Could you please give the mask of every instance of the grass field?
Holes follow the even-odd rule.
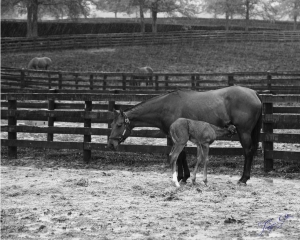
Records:
[[[38,56],[48,56],[53,60],[52,70],[73,71],[96,71],[113,72],[117,71],[124,72],[131,72],[134,67],[147,65],[152,67],[155,72],[195,72],[208,73],[221,72],[244,71],[282,71],[299,70],[300,62],[300,43],[208,43],[200,44],[195,43],[190,45],[163,45],[122,47],[98,49],[54,51],[48,52],[10,53],[2,53],[1,58],[2,66],[25,68],[32,58]]]

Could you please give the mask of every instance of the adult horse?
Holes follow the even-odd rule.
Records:
[[[135,127],[156,127],[168,135],[171,124],[179,118],[184,118],[201,121],[204,121],[222,128],[231,124],[235,126],[237,130],[241,144],[244,150],[244,155],[245,159],[244,164],[243,174],[239,182],[246,183],[250,176],[253,157],[257,149],[262,122],[262,103],[258,94],[253,90],[248,88],[237,86],[233,86],[225,88],[204,92],[200,92],[188,90],[179,90],[152,98],[136,105],[120,113],[114,110],[114,117],[110,136],[108,140],[108,147],[113,150],[130,135],[131,130]],[[185,158],[178,158],[178,181],[182,180],[184,183],[191,176]],[[181,165],[183,167],[184,175],[182,172]]]
[[[50,65],[52,64],[52,60],[50,58],[46,57],[36,57],[34,58],[30,61],[28,65],[28,69],[43,69],[47,70]]]
[[[153,69],[151,67],[147,66],[143,67],[136,67],[133,71],[133,75],[131,85],[134,86],[140,86],[140,82],[135,80],[145,80],[146,84],[146,86],[151,85],[153,85],[152,78],[152,76],[148,76],[149,74],[153,74]]]

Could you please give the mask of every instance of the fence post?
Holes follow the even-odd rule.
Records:
[[[25,72],[23,67],[21,70],[21,80],[20,78],[21,82],[21,88],[24,89],[25,87]]]
[[[48,88],[50,91],[52,82],[51,76],[48,72]]]
[[[59,74],[59,88],[61,91],[62,87],[62,73],[61,72],[57,73]]]
[[[267,172],[273,170],[273,159],[271,158],[267,158],[266,153],[268,151],[273,151],[274,148],[272,139],[269,141],[264,140],[263,144],[264,158],[264,171]],[[273,133],[273,123],[267,122],[263,122],[263,131],[265,134],[272,133]],[[264,114],[273,114],[273,103],[263,103],[263,108]]]
[[[89,163],[91,158],[91,150],[89,149],[85,149],[85,143],[90,142],[91,142],[91,135],[89,134],[84,134],[83,154],[83,159],[85,163]],[[85,101],[85,112],[87,113],[92,111],[92,101]],[[87,128],[91,128],[91,118],[84,117],[84,127]]]
[[[268,71],[267,76],[267,89],[271,91],[272,87],[272,76],[270,72],[271,71]]]
[[[198,74],[196,77],[196,90],[200,89],[199,88],[199,85],[200,77]]]
[[[168,87],[168,82],[169,76],[167,74],[165,77],[165,89],[169,88]]]
[[[191,77],[191,89],[194,90],[195,88],[195,77],[193,74]]]
[[[16,140],[17,138],[17,133],[15,130],[11,130],[11,128],[16,126],[17,124],[16,114],[15,112],[17,108],[17,101],[15,100],[8,100],[8,140]],[[17,146],[8,146],[8,158],[11,159],[16,159],[17,157]],[[10,145],[11,145],[10,141],[9,144]]]
[[[55,109],[55,99],[49,99],[48,102],[48,110],[50,110],[50,111]],[[54,125],[55,118],[53,117],[48,117],[48,127],[53,127]],[[52,133],[48,133],[47,136],[47,141],[53,141],[53,138],[54,134]],[[49,91],[50,93],[54,93],[57,91],[54,89],[50,89]]]
[[[90,90],[93,90],[93,79],[94,77],[92,73],[90,76],[89,83],[90,81]]]
[[[234,76],[231,72],[229,75],[228,73],[228,86],[233,86],[234,84]]]
[[[158,81],[159,77],[157,74],[155,77],[155,90],[158,91],[159,89],[159,82]]]
[[[126,75],[123,75],[122,78],[122,89],[125,90],[126,90]]]
[[[103,90],[106,90],[106,88],[107,82],[106,84],[107,75],[104,75],[103,78]]]
[[[108,111],[113,112],[113,111],[115,108],[115,101],[109,101],[108,104]],[[119,94],[119,90],[112,90],[111,89],[110,94]],[[108,121],[108,127],[110,130],[111,126],[111,122],[113,121],[109,120]],[[108,134],[107,138],[108,140],[109,136]]]
[[[76,90],[78,90],[78,74],[75,75],[75,80]]]

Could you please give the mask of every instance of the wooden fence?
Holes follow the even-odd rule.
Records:
[[[247,32],[239,31],[181,31],[179,32],[151,33],[126,33],[104,34],[74,35],[63,35],[47,37],[31,38],[7,38],[1,39],[1,52],[35,51],[64,49],[91,48],[97,48],[121,46],[149,45],[166,44],[201,43],[210,41],[231,42],[235,41],[264,42],[300,42],[300,31],[251,31]]]
[[[1,119],[7,119],[7,125],[1,125],[1,132],[8,132],[8,139],[1,139],[1,144],[8,147],[8,156],[11,158],[17,158],[17,147],[51,148],[58,149],[79,149],[83,151],[84,160],[87,162],[91,159],[91,151],[96,150],[107,151],[106,147],[106,143],[97,143],[91,141],[91,135],[102,136],[108,136],[110,133],[110,129],[105,127],[92,127],[94,123],[109,123],[114,115],[111,111],[113,107],[118,110],[121,106],[125,108],[134,103],[146,100],[158,94],[119,94],[105,93],[101,94],[63,93],[47,93],[43,94],[35,93],[7,93],[1,95],[2,106],[1,115]],[[262,95],[264,107],[263,126],[263,132],[260,140],[264,142],[264,159],[265,171],[273,169],[273,159],[284,159],[288,161],[300,160],[300,152],[284,151],[274,151],[274,143],[300,143],[300,134],[277,133],[273,133],[273,129],[300,129],[300,107],[275,107],[273,103],[300,103],[300,95]],[[126,142],[120,146],[120,151],[148,153],[162,153],[167,154],[170,150],[170,146],[134,145],[127,145]],[[151,130],[136,130],[132,132],[132,137],[155,138],[165,138],[166,136],[157,130]],[[71,142],[53,141],[54,134],[76,134],[83,135],[83,142]],[[17,133],[30,133],[43,133],[47,134],[47,141],[17,140]],[[214,155],[243,155],[242,148],[230,148],[211,148],[210,153]],[[23,125],[16,124],[19,120],[42,121],[47,122],[47,127]],[[60,127],[53,124],[59,122],[71,122],[84,123],[84,127]],[[192,154],[196,153],[196,147],[187,147],[187,153]],[[229,140],[238,141],[237,137],[230,139],[225,137],[218,140]]]
[[[1,86],[2,92],[15,92],[19,89],[20,91],[31,90],[43,92],[48,89],[57,89],[57,92],[72,92],[77,91],[90,93],[91,92],[103,93],[111,90],[132,91],[138,91],[143,94],[150,91],[154,91],[158,93],[179,88],[184,89],[192,89],[200,91],[205,91],[233,85],[238,85],[248,87],[258,91],[266,91],[285,94],[300,93],[300,71],[280,72],[245,72],[223,73],[206,73],[206,74],[194,72],[180,73],[165,73],[141,74],[113,72],[77,72],[55,71],[41,71],[1,67]],[[135,82],[139,83],[138,86],[132,85],[133,77]]]

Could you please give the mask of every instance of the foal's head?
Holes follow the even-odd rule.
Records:
[[[228,136],[231,137],[237,133],[236,127],[233,125],[229,125],[224,127],[228,130]]]
[[[126,114],[121,110],[119,114],[115,109],[114,111],[114,118],[112,123],[111,124],[111,133],[109,137],[107,147],[112,150],[117,150],[119,144],[123,142],[130,134],[131,133],[130,122]]]

